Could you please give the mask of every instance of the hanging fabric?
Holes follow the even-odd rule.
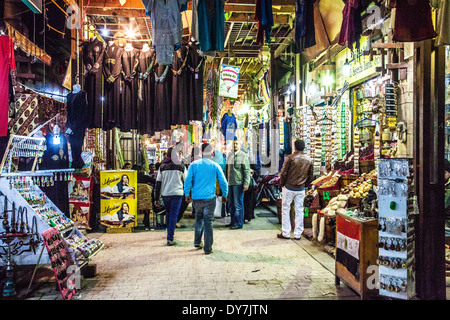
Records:
[[[152,36],[153,44],[156,50],[156,55],[157,63],[161,65],[172,65],[174,52],[181,47],[183,32],[183,24],[181,12],[186,11],[188,0],[167,0],[163,1],[147,0],[142,0],[147,15],[151,17]]]
[[[139,62],[139,94],[138,105],[139,109],[138,126],[138,130],[140,134],[147,134],[152,135],[154,131],[153,121],[154,117],[155,84],[155,76],[154,69],[155,67],[156,53],[154,49],[150,49],[141,51],[138,58]]]
[[[189,44],[189,53],[187,63],[187,76],[189,85],[188,92],[188,104],[187,109],[189,113],[189,120],[196,120],[201,121],[203,117],[203,74],[205,57],[201,53],[199,46],[194,44]]]
[[[87,93],[82,90],[76,93],[72,92],[67,95],[67,118],[66,127],[71,129],[72,133],[67,136],[71,147],[72,157],[72,168],[82,168],[84,164],[81,155],[85,135],[88,121],[87,106]]]
[[[225,33],[225,19],[224,4],[222,0],[199,0],[197,8],[198,26],[199,37],[198,39],[200,46],[200,50],[205,54],[209,51],[224,51]]]
[[[172,111],[172,81],[173,75],[171,70],[171,66],[158,65],[155,71],[155,93],[154,112],[153,123],[155,131],[161,131],[170,128],[171,119]]]
[[[83,63],[85,67],[84,77],[85,75],[85,82],[83,87],[87,94],[87,111],[88,115],[87,119],[88,123],[87,124],[88,128],[102,128],[102,105],[103,85],[102,81],[103,65],[103,59],[106,45],[96,37],[92,37],[89,41],[85,41],[81,44]]]
[[[295,36],[294,53],[300,53],[306,49],[315,45],[316,43],[315,37],[314,14],[314,5],[317,0],[296,0],[295,17]]]
[[[393,41],[404,42],[415,42],[433,38],[437,35],[433,27],[430,2],[422,0],[395,0],[397,1],[391,1],[390,7],[395,7],[395,25],[393,37]]]
[[[134,48],[124,48],[122,56],[122,79],[121,98],[122,100],[120,106],[120,118],[119,127],[122,132],[128,132],[132,129],[138,129],[137,121],[138,111],[137,107],[138,99],[138,79],[137,70],[139,62],[138,57],[138,50]]]
[[[104,103],[103,124],[103,130],[106,131],[118,126],[120,122],[120,114],[121,94],[120,96],[121,84],[120,77],[122,70],[122,57],[124,49],[114,44],[108,46],[105,52],[103,64],[104,84],[105,99]]]
[[[15,80],[15,72],[16,70],[14,52],[14,46],[12,38],[3,34],[0,38],[0,137],[6,136],[8,131],[8,118],[10,91]]]
[[[359,39],[362,32],[362,20],[361,18],[362,10],[361,0],[342,0],[345,4],[344,8],[342,12],[343,16],[339,38],[339,45],[346,46],[351,49],[353,45],[356,41],[357,49],[359,46]]]
[[[10,133],[12,134],[25,136],[31,133],[39,124],[39,104],[38,95],[34,93],[28,94],[16,93],[16,100],[13,106],[12,115],[14,116],[9,119],[9,123]]]
[[[265,41],[270,44],[270,38],[273,25],[274,25],[272,7],[272,0],[256,0],[255,7],[255,15],[254,13],[255,18],[258,22],[257,39],[257,44],[260,45],[264,44],[264,40]]]
[[[173,77],[172,82],[172,106],[171,125],[185,124],[189,123],[188,113],[186,109],[188,105],[186,102],[186,97],[188,97],[189,79],[187,71],[187,61],[189,57],[189,46],[184,46],[175,53],[174,62],[172,68]]]

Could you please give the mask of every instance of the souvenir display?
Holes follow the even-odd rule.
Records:
[[[378,246],[379,256],[377,262],[379,266],[380,295],[401,299],[409,299],[415,295],[414,252],[414,237],[412,237],[414,229],[414,215],[409,208],[411,183],[410,166],[410,161],[407,159],[379,159],[378,164],[378,171],[379,197],[378,204],[379,208],[378,231]]]

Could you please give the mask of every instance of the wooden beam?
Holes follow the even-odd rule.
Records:
[[[387,49],[394,49],[403,48],[404,46],[404,44],[402,43],[388,43],[374,42],[376,43],[372,43],[372,48]]]
[[[408,68],[408,64],[407,62],[404,62],[400,63],[388,63],[386,66],[387,69],[404,69]]]
[[[141,18],[148,17],[145,13],[145,9],[139,9],[133,8],[135,9],[113,8],[99,8],[89,6],[86,11],[86,15],[91,16],[112,16],[130,18]]]

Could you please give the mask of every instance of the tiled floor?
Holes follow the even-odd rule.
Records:
[[[358,295],[341,282],[341,286],[335,286],[334,267],[334,259],[307,239],[297,240],[281,240],[276,237],[280,227],[276,218],[265,209],[259,209],[256,213],[256,218],[239,230],[231,230],[223,226],[229,222],[229,218],[217,219],[214,224],[214,252],[208,256],[193,246],[193,220],[189,214],[181,221],[186,227],[176,229],[175,237],[177,244],[170,247],[166,245],[166,232],[162,230],[146,231],[137,231],[126,234],[91,233],[87,236],[101,239],[106,247],[90,263],[96,265],[97,273],[94,278],[83,279],[82,288],[73,299],[84,300],[113,300],[117,299],[150,300],[220,300],[321,299],[359,299]],[[50,275],[47,283],[41,284],[30,293],[27,299],[62,299]]]

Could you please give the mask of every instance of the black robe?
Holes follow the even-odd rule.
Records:
[[[124,49],[114,44],[107,47],[104,57],[103,73],[105,78],[105,83],[104,87],[105,93],[104,111],[103,118],[103,130],[109,130],[115,127],[118,127],[120,123],[120,113],[121,95],[120,97],[121,83],[120,77],[122,70],[122,56]]]
[[[172,93],[172,75],[171,66],[158,65],[155,71],[155,93],[154,116],[154,131],[170,130],[171,117]]]
[[[122,87],[120,117],[120,122],[119,127],[122,132],[128,132],[132,129],[137,129],[138,113],[137,105],[138,99],[138,79],[137,75],[139,50],[133,49],[131,51],[124,50],[122,56]]]
[[[188,79],[188,88],[187,92],[189,92],[188,108],[189,112],[189,120],[197,120],[201,121],[203,118],[203,78],[204,60],[204,56],[200,55],[199,45],[191,44],[190,45],[188,63],[187,67]]]
[[[173,75],[172,84],[172,118],[171,125],[188,125],[189,121],[188,102],[186,98],[189,96],[187,91],[189,83],[188,80],[189,80],[187,70],[187,59],[189,59],[189,47],[184,46],[178,50],[174,56],[174,62],[172,68]]]
[[[82,56],[85,69],[85,82],[84,87],[87,94],[87,128],[102,128],[102,111],[103,103],[102,99],[103,91],[102,75],[103,69],[103,59],[106,46],[105,44],[96,38],[90,40],[82,43]]]
[[[153,135],[154,131],[154,126],[153,122],[154,114],[155,84],[155,73],[154,75],[156,53],[154,49],[151,49],[145,52],[141,51],[139,55],[139,85],[138,110],[139,114],[138,121],[138,132],[143,135],[146,134]]]
[[[67,96],[67,122],[66,127],[71,129],[74,132],[68,135],[68,139],[71,147],[72,157],[72,168],[83,168],[84,162],[81,157],[82,148],[84,140],[86,130],[89,118],[87,114],[87,93],[81,90],[77,93],[69,93]]]

